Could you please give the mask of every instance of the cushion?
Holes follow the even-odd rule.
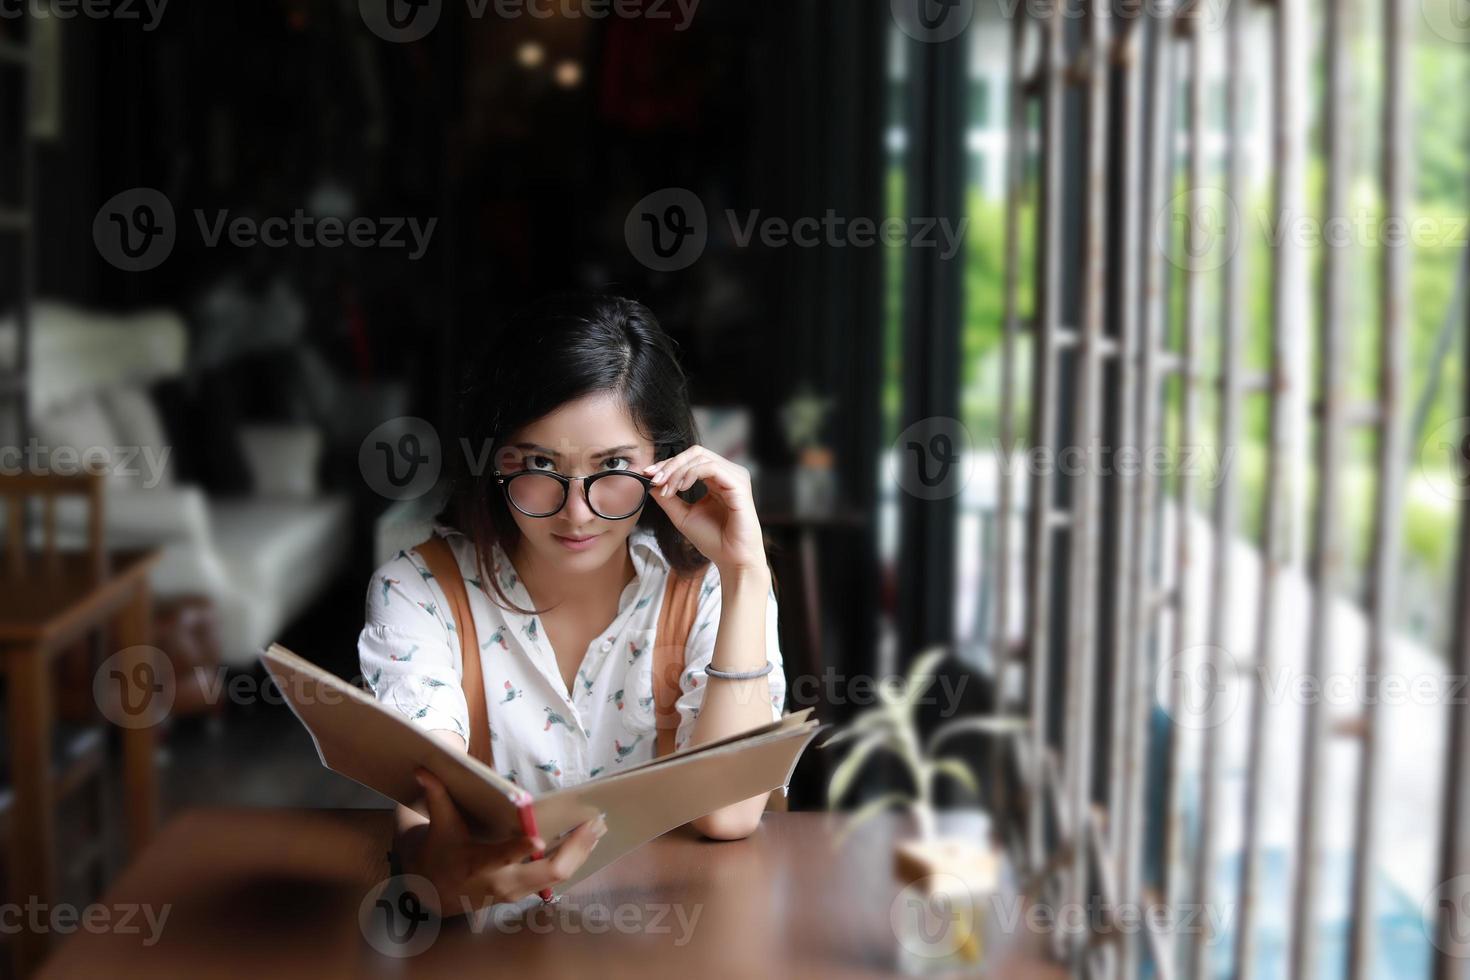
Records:
[[[211,503],[213,540],[230,582],[233,598],[246,601],[237,609],[221,609],[221,634],[227,662],[251,661],[262,646],[279,637],[281,630],[313,600],[338,571],[347,555],[351,536],[351,506],[344,496],[327,496],[308,501],[254,499]]]
[[[103,402],[120,445],[131,449],[138,449],[137,466],[141,471],[140,484],[144,489],[173,485],[173,475],[170,461],[172,446],[166,435],[160,414],[147,393],[136,386],[123,386],[111,390],[103,396]]]
[[[98,398],[88,396],[74,400],[62,409],[36,419],[34,426],[36,443],[44,450],[24,459],[21,464],[30,472],[70,475],[91,471],[105,472],[110,486],[140,486],[142,469],[136,458],[129,460],[119,450],[121,442]]]
[[[318,495],[318,468],[323,440],[320,431],[308,426],[245,426],[239,431],[240,443],[249,469],[255,497],[307,500]]]

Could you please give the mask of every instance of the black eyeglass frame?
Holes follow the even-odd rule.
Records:
[[[650,478],[628,470],[607,470],[585,477],[570,477],[548,470],[521,470],[507,474],[494,469],[497,484],[501,487],[507,503],[519,512],[534,519],[546,519],[554,516],[564,509],[569,499],[570,490],[572,482],[581,482],[585,500],[589,509],[599,518],[605,520],[627,520],[633,518],[643,509],[654,486]],[[612,517],[602,514],[591,501],[590,486],[599,480],[612,476],[633,477],[643,484],[643,496],[636,508],[622,517]],[[548,476],[561,483],[564,497],[556,509],[544,514],[532,513],[519,506],[510,495],[510,483],[523,476]]]

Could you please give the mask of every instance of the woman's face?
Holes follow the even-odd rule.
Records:
[[[497,469],[506,474],[527,470],[547,470],[569,477],[584,477],[611,470],[640,471],[655,461],[653,445],[641,435],[621,397],[615,392],[598,392],[565,404],[551,413],[513,433],[496,457]],[[551,517],[537,518],[508,507],[522,535],[522,545],[549,567],[576,572],[594,570],[619,556],[637,523],[638,513],[624,520],[605,520],[590,510],[581,481],[572,483],[565,506]]]

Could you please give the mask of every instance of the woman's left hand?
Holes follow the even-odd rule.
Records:
[[[647,467],[642,471],[655,483],[651,495],[669,516],[675,527],[724,574],[766,569],[766,560],[760,525],[755,509],[749,471],[703,447],[696,445],[673,457]],[[688,489],[702,479],[709,491],[697,502],[689,504],[674,494]]]

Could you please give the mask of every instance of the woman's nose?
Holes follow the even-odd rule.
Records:
[[[596,514],[589,508],[583,484],[579,483],[573,485],[570,489],[565,510],[566,518],[574,525],[581,525],[596,519]]]

